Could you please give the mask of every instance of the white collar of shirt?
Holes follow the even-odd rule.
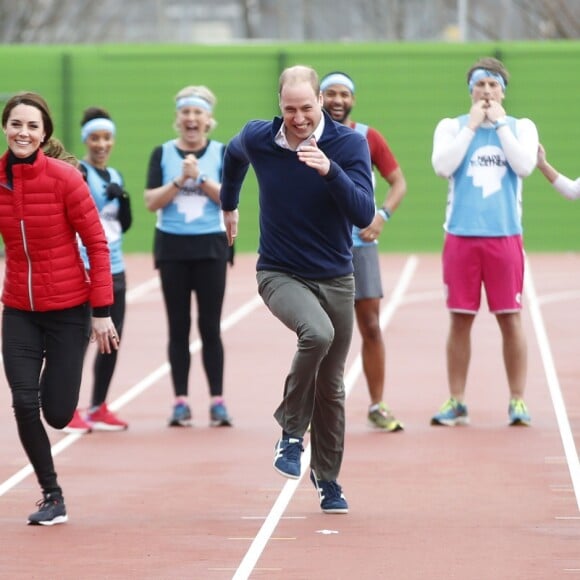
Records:
[[[286,135],[286,127],[283,121],[281,126],[275,137],[275,143],[282,148],[290,150],[294,150],[289,144]],[[303,145],[308,143],[311,138],[313,138],[318,142],[324,130],[325,124],[324,112],[322,113],[320,121],[318,125],[315,130],[308,138],[301,142],[295,150],[298,150]]]

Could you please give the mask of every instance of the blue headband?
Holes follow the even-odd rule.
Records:
[[[200,97],[194,96],[185,96],[177,99],[176,104],[176,109],[178,110],[182,108],[187,106],[198,107],[211,113],[213,109],[212,105],[206,100]]]
[[[471,93],[475,84],[479,81],[484,78],[492,78],[498,82],[502,88],[505,93],[506,88],[506,84],[504,78],[500,75],[491,71],[481,68],[477,68],[479,69],[475,69],[471,75],[469,82],[469,92]]]
[[[330,86],[336,84],[342,85],[348,88],[353,95],[355,92],[355,87],[353,81],[349,77],[342,73],[332,73],[322,79],[320,87],[321,91],[323,91]]]
[[[114,122],[107,118],[96,118],[89,121],[82,126],[81,131],[81,138],[83,143],[86,141],[90,134],[99,131],[109,131],[114,137],[116,131]]]

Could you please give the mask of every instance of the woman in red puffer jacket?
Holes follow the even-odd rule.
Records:
[[[82,375],[83,360],[89,338],[97,341],[100,351],[109,352],[118,347],[117,333],[109,315],[109,308],[112,303],[112,282],[107,244],[93,200],[80,172],[66,162],[46,157],[40,147],[52,135],[53,125],[49,109],[44,99],[36,93],[19,93],[7,101],[2,114],[2,125],[9,148],[0,159],[0,231],[5,247],[6,264],[2,301],[4,305],[2,317],[2,351],[6,376],[12,393],[12,401],[20,439],[42,489],[43,497],[38,504],[38,511],[29,516],[28,523],[46,525],[62,523],[68,520],[61,489],[57,481],[49,440],[41,419],[40,410],[48,424],[58,429],[67,426],[77,406]],[[90,278],[85,269],[78,250],[77,234],[87,249],[91,266]]]

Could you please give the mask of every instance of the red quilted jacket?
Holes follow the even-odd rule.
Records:
[[[5,244],[6,266],[2,302],[7,306],[22,310],[49,311],[73,307],[89,301],[92,307],[107,306],[113,304],[112,283],[108,246],[93,199],[80,172],[66,162],[46,157],[40,149],[33,164],[16,164],[12,165],[13,189],[9,187],[6,171],[8,151],[0,159],[0,232]],[[83,265],[78,249],[77,232],[87,250],[91,266],[90,278]]]

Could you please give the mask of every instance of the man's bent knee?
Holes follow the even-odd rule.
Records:
[[[299,344],[301,349],[315,349],[325,354],[330,348],[334,339],[334,330],[330,327],[323,327],[315,328],[310,326],[303,332],[299,334]]]

